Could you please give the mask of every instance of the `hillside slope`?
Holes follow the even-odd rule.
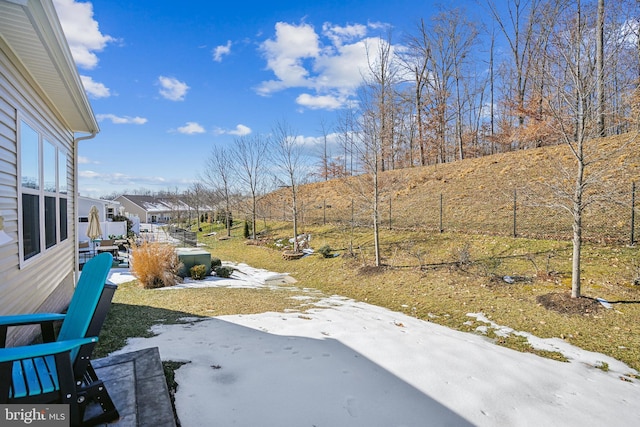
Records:
[[[393,227],[453,231],[510,235],[514,233],[514,215],[516,234],[520,236],[568,238],[571,232],[571,217],[559,205],[568,203],[561,192],[573,193],[576,160],[566,145],[506,153],[425,167],[387,171],[380,175],[381,205],[379,210],[381,221],[387,225],[390,219]],[[631,229],[631,217],[632,183],[640,177],[640,139],[637,132],[590,141],[588,145],[588,159],[597,160],[585,170],[587,178],[593,180],[588,193],[598,199],[585,213],[585,239],[628,242]],[[358,224],[370,224],[372,191],[369,177],[365,175],[303,185],[299,188],[301,223],[349,222],[353,219]],[[267,195],[261,202],[262,215],[275,219],[290,219],[290,191],[285,188]]]

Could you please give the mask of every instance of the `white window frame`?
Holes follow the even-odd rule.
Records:
[[[69,241],[69,220],[68,216],[69,202],[68,162],[69,154],[56,139],[44,131],[38,125],[23,114],[18,114],[17,121],[17,183],[18,205],[18,223],[20,268],[35,262],[48,252],[52,251],[61,244]],[[22,130],[23,124],[29,126],[38,136],[38,189],[23,187],[22,182]],[[24,240],[23,194],[38,196],[38,229],[39,243],[38,252],[25,259]],[[48,248],[46,238],[45,207],[46,197],[53,197],[55,201],[55,241]],[[55,187],[52,192],[45,188],[44,153],[46,144],[50,144],[55,151],[52,165],[47,165],[54,168],[55,182]],[[65,199],[67,206],[67,214],[65,218],[61,218],[60,212],[61,206],[61,199]],[[67,167],[63,177],[60,166],[61,156],[65,156]],[[66,236],[62,236],[61,229],[64,220],[66,227]],[[63,178],[68,181],[61,186]]]

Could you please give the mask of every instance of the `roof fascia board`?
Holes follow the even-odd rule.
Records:
[[[38,38],[45,47],[54,68],[65,87],[74,105],[78,110],[85,125],[83,129],[76,129],[68,122],[64,120],[72,131],[77,132],[98,133],[100,130],[82,83],[55,9],[51,0],[4,0],[23,6],[26,16],[32,24],[33,35]],[[65,117],[64,113],[60,111],[60,116]]]
[[[52,55],[52,59],[59,68],[61,76],[73,99],[74,103],[81,113],[87,125],[87,130],[72,129],[75,131],[83,131],[96,135],[99,131],[99,127],[78,72],[77,67],[74,60],[54,6],[51,0],[36,1],[30,0],[29,3],[39,6],[28,10],[34,10],[34,17],[37,17],[42,25],[40,28],[45,30],[42,35],[46,37],[47,46],[51,47],[50,51]]]

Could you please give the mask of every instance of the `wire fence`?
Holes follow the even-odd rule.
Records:
[[[443,192],[416,201],[406,197],[402,200],[390,196],[382,197],[378,209],[380,227],[391,229],[410,229],[431,232],[449,232],[496,235],[541,239],[568,240],[572,238],[573,217],[568,209],[553,205],[549,199],[539,200],[525,188],[508,191],[488,193],[481,189],[453,193]],[[607,194],[585,208],[582,217],[582,237],[585,241],[624,245],[634,245],[639,235],[636,202],[637,192],[635,183],[630,183],[627,189]],[[298,205],[298,220],[303,225],[341,224],[345,226],[369,227],[373,224],[371,202],[362,199],[346,197],[325,197],[321,199],[301,196]],[[261,217],[273,220],[292,221],[291,202],[284,199],[262,207]]]
[[[173,226],[168,226],[168,232],[170,237],[180,242],[184,246],[197,247],[197,233],[193,232],[177,227]]]

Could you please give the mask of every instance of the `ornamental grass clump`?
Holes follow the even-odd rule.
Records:
[[[131,271],[137,278],[142,287],[149,289],[172,286],[178,282],[178,274],[181,264],[173,246],[166,244],[144,242],[139,246],[133,247],[131,255],[132,261]]]

